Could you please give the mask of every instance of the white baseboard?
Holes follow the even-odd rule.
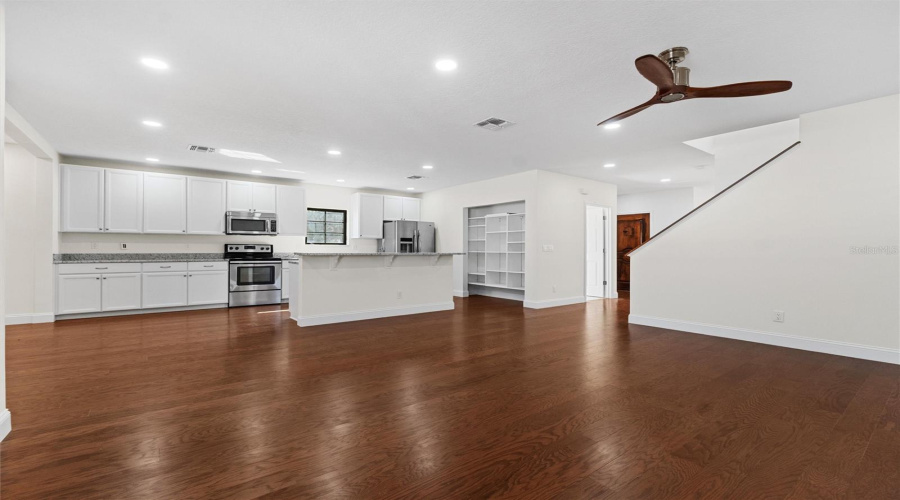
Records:
[[[485,287],[473,285],[469,292],[468,292],[470,296],[474,295],[478,295],[504,299],[520,301],[520,302],[524,301],[524,291],[510,290],[501,288]]]
[[[56,316],[56,320],[80,319],[87,318],[107,317],[146,314],[200,310],[208,309],[227,308],[228,304],[225,303],[221,304],[215,304],[188,306],[164,307],[159,308],[137,309],[89,313],[65,314]]]
[[[452,294],[456,297],[467,297],[469,296],[469,292],[464,290],[454,290]]]
[[[538,301],[533,301],[525,300],[523,305],[527,308],[539,309],[562,306],[583,303],[587,300],[585,296],[575,296],[577,297],[572,297],[557,299]]]
[[[900,350],[835,341],[796,336],[779,333],[751,330],[732,327],[629,314],[629,323],[739,340],[823,353],[850,357],[895,364],[900,364]]]
[[[53,313],[34,313],[32,314],[9,314],[5,316],[5,325],[11,325],[30,324],[39,323],[47,323],[56,321]]]
[[[364,320],[405,315],[417,314],[431,312],[450,310],[454,310],[454,305],[453,300],[446,302],[391,308],[357,311],[345,313],[340,313],[309,316],[300,316],[297,320],[298,325],[302,327]]]
[[[0,442],[11,432],[11,414],[8,409],[4,409],[0,414]]]

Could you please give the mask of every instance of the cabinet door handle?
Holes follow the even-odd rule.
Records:
[[[96,270],[104,270],[108,269],[108,267],[95,267]]]
[[[95,280],[100,280],[100,277],[96,277]]]
[[[106,280],[107,278],[105,276],[101,279]]]
[[[203,267],[209,268],[214,267],[213,265],[204,265]]]
[[[167,269],[173,267],[170,265],[168,266],[160,266],[161,269]]]

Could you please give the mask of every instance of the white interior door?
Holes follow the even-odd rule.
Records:
[[[604,228],[604,209],[600,207],[586,206],[586,294],[591,297],[604,297],[606,277],[604,275],[605,271],[604,258],[604,239],[606,232]]]

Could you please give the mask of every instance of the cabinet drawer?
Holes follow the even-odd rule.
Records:
[[[188,270],[193,271],[217,271],[228,270],[228,261],[216,261],[214,262],[188,262]]]
[[[141,272],[141,263],[85,263],[83,264],[59,264],[58,272],[60,275],[79,274],[85,274],[130,273]]]
[[[187,271],[187,262],[159,262],[157,263],[142,263],[142,272],[162,272]]]

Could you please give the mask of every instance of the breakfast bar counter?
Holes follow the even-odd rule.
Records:
[[[455,253],[298,253],[295,260],[289,260],[290,314],[300,327],[448,310],[454,309],[452,285],[452,257]]]

